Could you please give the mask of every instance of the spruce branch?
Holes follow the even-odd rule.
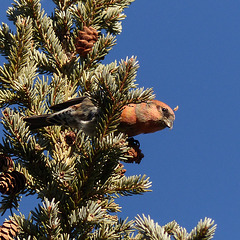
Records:
[[[122,8],[126,8],[133,2],[135,1],[133,0],[123,0],[125,1],[119,0],[101,0],[99,1],[98,2],[100,6],[100,4],[103,5],[103,4],[107,7],[116,6],[114,5],[118,6],[121,6]]]
[[[18,163],[15,169],[17,171],[21,173],[25,176],[26,180],[26,188],[20,193],[25,194],[26,194],[26,196],[30,195],[34,195],[38,191],[38,187],[36,183],[36,179],[31,175],[27,169],[28,168],[23,167],[20,163]]]
[[[56,21],[54,21],[54,27],[59,34],[58,35],[63,38],[59,40],[63,41],[67,41],[67,34],[70,34],[70,32],[73,26],[73,21],[71,13],[69,9],[70,8],[65,8],[61,6],[60,5],[60,9],[55,9],[55,15]],[[61,2],[59,1],[54,1],[56,2],[61,4]],[[65,45],[64,46],[68,48],[70,46]],[[67,42],[66,43],[67,45]]]
[[[53,176],[53,180],[54,179],[60,183],[65,184],[65,185],[69,182],[74,180],[75,176],[74,166],[72,166],[68,163],[71,161],[72,162],[75,160],[71,159],[65,159],[62,161],[58,161],[60,162],[55,163],[55,161],[51,161],[52,166],[51,167]]]
[[[174,221],[169,223],[162,227],[157,223],[153,223],[155,222],[149,217],[151,216],[145,217],[145,215],[144,214],[142,218],[138,215],[136,218],[135,223],[135,227],[139,232],[136,237],[136,239],[150,239],[154,240],[155,239],[170,240],[172,235],[175,240],[197,240],[204,239],[208,240],[212,239],[216,229],[216,225],[214,225],[214,221],[213,220],[209,218],[205,218],[203,222],[201,219],[197,226],[190,232],[192,233],[187,233],[187,231],[185,228],[181,227]]]
[[[9,27],[6,23],[2,23],[2,26],[0,26],[0,52],[3,56],[7,57],[10,53],[11,46],[15,43],[14,39],[14,35],[9,28]]]
[[[21,158],[26,160],[27,161],[32,161],[31,157],[41,154],[41,152],[37,153],[36,148],[36,144],[37,146],[36,140],[30,133],[26,127],[26,125],[21,118],[19,113],[14,113],[14,111],[9,109],[5,109],[3,113],[3,125],[5,128],[5,138],[6,136],[5,147],[9,149],[8,150]]]
[[[121,208],[115,201],[115,196],[113,196],[106,194],[106,196],[102,195],[97,195],[97,200],[101,207],[107,211],[107,213],[112,213],[121,212]]]
[[[51,106],[68,100],[77,96],[76,89],[77,91],[77,87],[76,83],[69,81],[69,79],[65,76],[61,74],[53,74],[53,76],[49,85],[48,100],[48,104]]]
[[[130,239],[129,236],[133,231],[132,229],[133,223],[133,221],[129,221],[129,223],[126,218],[125,220],[121,220],[114,224],[109,224],[105,223],[100,225],[100,226],[97,230],[90,234],[89,235],[89,239],[97,240],[98,239]]]
[[[21,74],[24,68],[28,63],[29,65],[28,61],[31,56],[32,36],[32,25],[31,20],[29,17],[25,19],[21,18],[22,17],[17,17],[16,22],[17,31],[16,35],[12,35],[12,42],[11,46],[9,50],[9,56],[8,58],[9,64],[5,64],[5,68],[0,67],[0,79],[4,85],[4,83],[12,84],[11,83],[12,81],[17,79]]]
[[[39,66],[38,72],[42,74],[49,73],[47,74],[57,73],[57,70],[55,69],[53,69],[52,65],[49,63],[52,63],[51,59],[50,61],[46,53],[38,51],[39,50],[33,49],[33,58],[38,64],[38,68]]]
[[[10,56],[9,60],[10,64],[10,71],[14,73],[14,77],[13,79],[17,78],[19,72],[20,74],[22,69],[23,68],[27,65],[28,61],[31,56],[32,40],[32,22],[30,18],[29,17],[25,18],[17,17],[16,22],[17,33],[14,39],[15,40],[15,44],[13,44],[10,50]]]
[[[53,0],[53,1],[57,6],[57,7],[63,11],[68,9],[71,5],[75,4],[80,0]]]
[[[98,40],[94,45],[92,51],[88,54],[86,59],[84,59],[84,70],[90,70],[98,66],[98,62],[103,59],[107,55],[114,45],[116,45],[116,38],[108,33],[107,35],[101,35]]]
[[[56,68],[61,72],[62,67],[68,62],[68,58],[64,52],[59,40],[56,35],[53,27],[53,23],[51,19],[45,15],[44,16],[44,17],[39,19],[35,19],[36,25],[40,39],[39,39],[42,43],[43,50],[44,50],[48,57],[51,62],[52,69]]]
[[[155,98],[155,94],[153,93],[153,89],[149,88],[151,89],[145,89],[144,91],[144,88],[136,88],[138,89],[133,89],[128,92],[127,96],[129,100],[128,103],[135,103],[148,102],[146,101],[151,100]]]
[[[93,24],[93,22],[92,22],[94,18],[97,18],[97,15],[95,11],[94,10],[94,1],[88,0],[86,1],[79,1],[77,5],[73,5],[70,9],[71,12],[73,17],[73,20],[76,25],[78,29],[82,29],[84,25],[85,26],[92,26]],[[100,12],[101,11],[98,11],[98,15]]]
[[[62,230],[60,224],[61,226],[61,221],[59,217],[60,212],[59,211],[58,204],[60,203],[55,203],[54,199],[53,198],[51,202],[46,198],[45,198],[43,204],[42,202],[42,206],[38,205],[38,209],[35,208],[35,211],[32,211],[32,216],[33,220],[37,223],[39,229],[39,233],[42,239],[45,235],[45,238],[50,239],[54,238],[57,239],[60,234]]]
[[[156,223],[151,219],[150,220],[150,216],[147,217],[146,218],[144,214],[142,218],[138,215],[136,218],[135,223],[135,228],[139,231],[140,235],[138,239],[142,239],[157,240],[169,240],[171,239],[169,235],[165,232],[165,229]]]
[[[200,220],[197,225],[190,233],[187,239],[190,240],[197,240],[204,239],[208,240],[212,239],[216,230],[217,225],[215,224],[214,226],[214,221],[210,218],[205,218],[204,220]]]
[[[15,103],[18,102],[19,98],[19,94],[18,96],[17,92],[14,92],[8,89],[3,89],[1,90],[0,88],[0,106],[1,108],[6,107]]]
[[[153,89],[148,89],[144,90],[143,88],[137,88],[136,79],[137,71],[139,67],[138,63],[135,57],[131,57],[130,59],[122,60],[118,66],[116,62],[105,66],[101,65],[96,69],[96,75],[88,76],[91,78],[92,88],[99,91],[100,96],[95,96],[95,98],[99,98],[103,99],[105,95],[112,100],[111,105],[114,105],[114,101],[118,103],[119,107],[118,111],[122,112],[120,108],[127,104],[132,103],[139,103],[145,101],[150,100],[154,98]]]
[[[34,91],[32,89],[32,85],[34,80],[36,76],[36,62],[28,60],[33,56],[31,51],[32,47],[32,26],[31,19],[29,18],[24,19],[18,16],[16,22],[17,29],[17,33],[13,37],[14,42],[11,46],[9,52],[9,57],[8,59],[9,63],[4,65],[4,67],[0,67],[0,80],[2,83],[2,87],[6,88],[1,91],[1,95],[2,99],[0,101],[1,106],[19,103],[21,98],[22,103],[29,106],[30,102],[34,95]]]
[[[180,227],[178,223],[174,220],[174,221],[167,223],[164,227],[165,232],[166,232],[170,235],[174,235],[174,234]]]
[[[41,11],[41,7],[40,0],[14,0],[13,7],[9,7],[7,11],[7,15],[9,20],[14,22],[15,23],[17,19],[17,17],[21,15],[21,16],[25,17],[29,16],[32,18],[34,18],[34,14],[35,16],[36,12],[39,17],[42,15],[43,17],[44,12]],[[33,10],[35,11],[32,11]]]
[[[137,62],[136,57],[131,57],[129,60],[127,57],[126,61],[121,60],[121,61],[119,64],[116,76],[116,80],[119,86],[119,91],[125,94],[132,88],[136,88],[136,84],[135,83],[136,79],[137,71],[139,67],[138,60]]]
[[[32,218],[30,214],[29,215],[28,219],[26,219],[24,215],[20,213],[19,214],[19,215],[14,214],[12,218],[11,219],[17,222],[19,229],[18,236],[17,234],[17,239],[31,239],[36,240],[40,239],[39,233],[38,225],[37,227],[33,222]]]
[[[28,1],[22,0],[18,0],[20,1],[16,1],[12,8],[9,8],[8,13],[10,20],[16,20],[17,16],[21,15],[30,17],[33,21],[34,25],[34,40],[40,44],[41,48],[47,56],[50,63],[51,68],[51,72],[56,72],[56,69],[62,72],[63,70],[63,66],[68,62],[68,58],[64,52],[61,44],[55,32],[53,25],[53,20],[45,14],[44,10],[41,10],[41,5],[39,0]]]
[[[89,201],[88,201],[86,205],[76,210],[72,211],[71,215],[69,217],[69,226],[70,224],[72,230],[71,231],[73,237],[76,237],[80,235],[83,236],[79,239],[84,239],[83,235],[85,237],[92,232],[96,224],[105,223],[103,222],[109,221],[109,220],[105,218],[105,210],[101,208],[101,207],[97,202]]]
[[[126,15],[122,13],[124,9],[130,5],[133,0],[129,1],[108,1],[110,0],[104,1],[99,1],[87,0],[89,1],[79,2],[77,6],[72,6],[71,10],[75,20],[75,24],[81,29],[83,25],[96,27],[98,31],[102,28],[106,30],[106,31],[115,35],[121,33],[122,28],[121,24],[121,20],[125,19]]]
[[[115,7],[109,7],[103,10],[101,18],[102,20],[101,24],[102,24],[104,29],[105,29],[109,32],[116,35],[121,33],[122,31],[122,26],[120,21],[124,19],[125,19],[126,15],[121,12],[123,11],[122,7],[118,6],[113,6]]]
[[[46,98],[48,97],[50,89],[48,78],[49,77],[42,76],[42,78],[41,80],[38,76],[35,80],[35,82],[33,86],[32,91],[34,91],[34,101],[31,101],[31,105],[29,106],[29,110],[30,110],[32,114],[38,114],[42,112],[46,107]],[[27,110],[26,113],[27,115]]]
[[[37,188],[40,190],[44,188],[51,179],[49,166],[46,164],[47,158],[43,153],[44,148],[40,148],[38,143],[42,142],[37,143],[35,138],[28,130],[22,120],[19,113],[15,113],[6,108],[4,112],[3,124],[5,128],[5,134],[4,145],[3,145],[7,152],[12,153],[13,155],[18,157],[19,162],[23,164],[28,170],[31,175],[35,180],[36,186],[33,187],[33,190]]]
[[[88,146],[91,148],[87,152],[89,153],[84,160],[84,157],[81,161],[79,167],[81,171],[78,173],[80,174],[79,179],[79,189],[81,189],[81,195],[82,199],[92,197],[98,193],[98,189],[102,187],[109,178],[111,176],[112,172],[116,167],[119,161],[124,157],[125,151],[125,147],[122,146],[122,142],[121,135],[115,137],[111,136],[104,138],[100,142],[95,138],[93,144],[96,147]]]
[[[186,229],[182,227],[180,227],[176,229],[173,235],[174,237],[174,239],[179,240],[188,239],[188,234]]]
[[[78,68],[74,69],[72,74],[70,76],[71,81],[76,82],[78,83],[79,87],[79,93],[80,91],[82,96],[85,92],[89,92],[90,93],[96,91],[98,87],[98,85],[95,79],[95,73],[94,71],[84,70],[85,66],[85,62],[82,67],[79,70]]]
[[[12,193],[14,194],[7,195],[3,195],[1,196],[2,198],[0,202],[0,210],[1,216],[3,216],[5,212],[9,209],[11,213],[12,216],[13,214],[12,209],[18,210],[19,206],[19,203],[21,199],[21,195],[20,197],[19,194]]]
[[[146,175],[141,176],[141,175],[137,176],[133,176],[127,177],[123,176],[122,178],[118,179],[111,179],[106,183],[105,188],[106,193],[111,194],[116,194],[114,195],[118,196],[118,194],[122,196],[130,196],[136,194],[143,194],[141,193],[152,191],[148,189],[151,187],[151,183],[149,180],[149,178],[146,178]]]

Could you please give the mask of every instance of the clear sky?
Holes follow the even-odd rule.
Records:
[[[110,63],[116,59],[120,60],[132,55],[137,56],[140,64],[137,79],[140,87],[153,87],[157,99],[165,102],[172,107],[179,105],[173,130],[166,130],[152,134],[138,136],[145,157],[140,165],[134,164],[125,164],[127,175],[140,174],[147,174],[153,183],[152,192],[140,196],[124,197],[118,201],[123,208],[121,216],[132,219],[138,214],[149,215],[162,226],[174,219],[189,231],[196,226],[197,222],[205,217],[209,217],[215,220],[218,226],[214,240],[239,239],[240,211],[240,148],[239,144],[240,94],[240,1],[232,0],[167,0],[149,1],[137,0],[125,12],[128,16],[123,22],[123,33],[117,37],[117,44],[105,59],[105,63]],[[4,0],[1,4],[0,14],[2,22],[7,22],[5,11],[12,1]],[[31,201],[29,197],[23,203],[23,212]],[[43,0],[43,4],[48,12],[50,1]],[[0,217],[1,223],[4,217]]]

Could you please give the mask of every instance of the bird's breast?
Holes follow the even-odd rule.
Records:
[[[150,105],[147,103],[143,103],[139,104],[131,104],[125,107],[122,112],[121,117],[120,125],[119,127],[120,131],[127,133],[130,136],[134,136],[143,133],[150,133],[158,131],[164,129],[166,126],[162,120],[162,116],[158,110],[155,105]]]

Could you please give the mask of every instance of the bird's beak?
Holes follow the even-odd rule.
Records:
[[[173,120],[167,119],[164,120],[164,121],[167,127],[171,129],[173,128]]]

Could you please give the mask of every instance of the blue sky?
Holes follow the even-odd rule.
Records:
[[[140,87],[153,87],[157,99],[165,102],[172,107],[179,105],[173,130],[166,130],[151,134],[138,136],[145,157],[140,165],[132,164],[125,164],[127,175],[140,174],[147,174],[153,183],[152,192],[140,196],[124,197],[118,201],[123,208],[120,216],[132,218],[138,214],[149,215],[162,226],[170,221],[175,220],[189,231],[194,227],[201,218],[208,217],[213,218],[218,226],[214,240],[237,239],[238,235],[240,208],[240,168],[239,149],[240,89],[240,1],[228,0],[189,0],[149,1],[137,0],[125,12],[128,16],[123,22],[123,33],[117,37],[117,44],[111,52],[105,59],[105,63],[110,63],[116,59],[120,60],[132,55],[137,56],[140,64],[137,80]],[[12,1],[4,0],[0,10],[1,22],[7,22],[5,11]],[[24,200],[22,209],[25,210],[31,199]],[[44,0],[42,4],[48,8],[49,1]],[[1,223],[4,217],[0,217]]]

